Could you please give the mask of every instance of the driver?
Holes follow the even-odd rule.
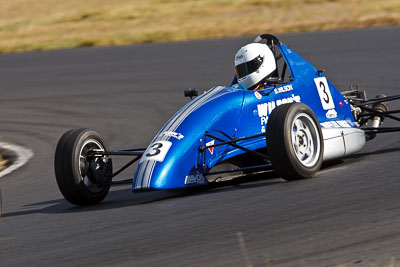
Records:
[[[244,46],[236,53],[235,58],[235,70],[237,78],[237,82],[241,84],[249,90],[260,90],[264,89],[264,84],[267,78],[271,77],[271,76],[276,69],[276,63],[275,58],[272,52],[269,47],[265,44],[259,43],[251,43]]]

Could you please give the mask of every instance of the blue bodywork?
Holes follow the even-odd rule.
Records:
[[[203,175],[205,171],[226,160],[247,152],[228,145],[219,146],[207,149],[202,154],[198,148],[207,144],[218,144],[217,140],[204,137],[206,131],[213,135],[224,139],[250,136],[265,132],[268,118],[274,107],[287,103],[300,102],[307,104],[317,116],[322,128],[346,127],[350,128],[357,127],[348,102],[334,86],[314,67],[288,47],[282,44],[278,46],[282,55],[286,62],[292,78],[290,82],[268,87],[263,90],[255,91],[250,91],[237,84],[233,84],[228,87],[221,86],[215,87],[188,103],[175,114],[157,134],[145,152],[140,161],[133,180],[133,190],[146,189],[169,189],[200,185],[207,183]],[[261,149],[266,147],[265,135],[260,137],[237,142],[242,146],[251,150]]]

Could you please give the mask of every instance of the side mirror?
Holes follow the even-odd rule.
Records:
[[[194,97],[195,97],[199,95],[198,90],[197,88],[188,88],[184,90],[184,96],[186,97],[190,97],[192,99]]]

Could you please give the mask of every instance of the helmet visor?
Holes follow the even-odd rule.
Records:
[[[258,56],[252,60],[243,63],[236,66],[235,67],[235,71],[238,79],[239,79],[248,75],[258,70],[262,64],[264,58],[260,56]]]

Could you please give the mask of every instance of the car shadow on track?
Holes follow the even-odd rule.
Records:
[[[218,191],[225,191],[242,190],[260,187],[270,186],[284,182],[284,180],[280,179],[275,173],[272,172],[261,175],[257,175],[239,178],[233,180],[211,184],[204,186],[187,189],[169,190],[152,191],[136,193],[131,193],[131,186],[123,185],[116,185],[109,193],[105,200],[101,204],[86,206],[74,206],[70,204],[63,198],[40,202],[25,205],[22,211],[3,213],[3,217],[9,217],[20,216],[39,213],[53,214],[68,213],[75,213],[95,211],[113,209],[146,204],[148,203],[165,201],[174,198],[178,198],[188,196],[194,196],[198,194],[211,193]]]
[[[391,153],[400,151],[400,147],[396,148],[394,148],[380,149],[372,151],[364,152],[360,152],[350,155],[344,157],[340,159],[330,160],[332,161],[324,162],[322,165],[321,170],[324,170],[333,168],[337,167],[341,165],[352,164],[350,163],[358,162],[363,160],[369,156]]]
[[[366,152],[357,153],[349,156],[345,157],[345,159],[354,159],[361,158],[372,155],[387,154],[387,153],[398,152],[400,151],[400,147],[396,147],[394,148],[380,149],[372,151]]]
[[[159,202],[174,198],[189,196],[193,196],[197,194],[210,194],[223,191],[227,192],[230,191],[243,190],[260,187],[271,186],[287,182],[278,177],[276,173],[272,172],[269,172],[256,175],[238,178],[228,181],[211,184],[206,186],[188,189],[151,191],[132,194],[130,185],[115,185],[107,197],[102,203],[96,205],[76,207],[70,204],[62,198],[29,204],[24,206],[24,210],[15,212],[3,213],[2,217],[10,217],[26,215],[38,213],[56,214],[63,213],[74,213],[95,211],[113,209],[145,204],[155,202]],[[354,154],[344,158],[324,163],[321,170],[331,169],[339,166],[345,164],[360,160],[371,155],[375,155],[396,152],[400,151],[400,148],[390,148],[386,149],[381,149],[368,152]]]

